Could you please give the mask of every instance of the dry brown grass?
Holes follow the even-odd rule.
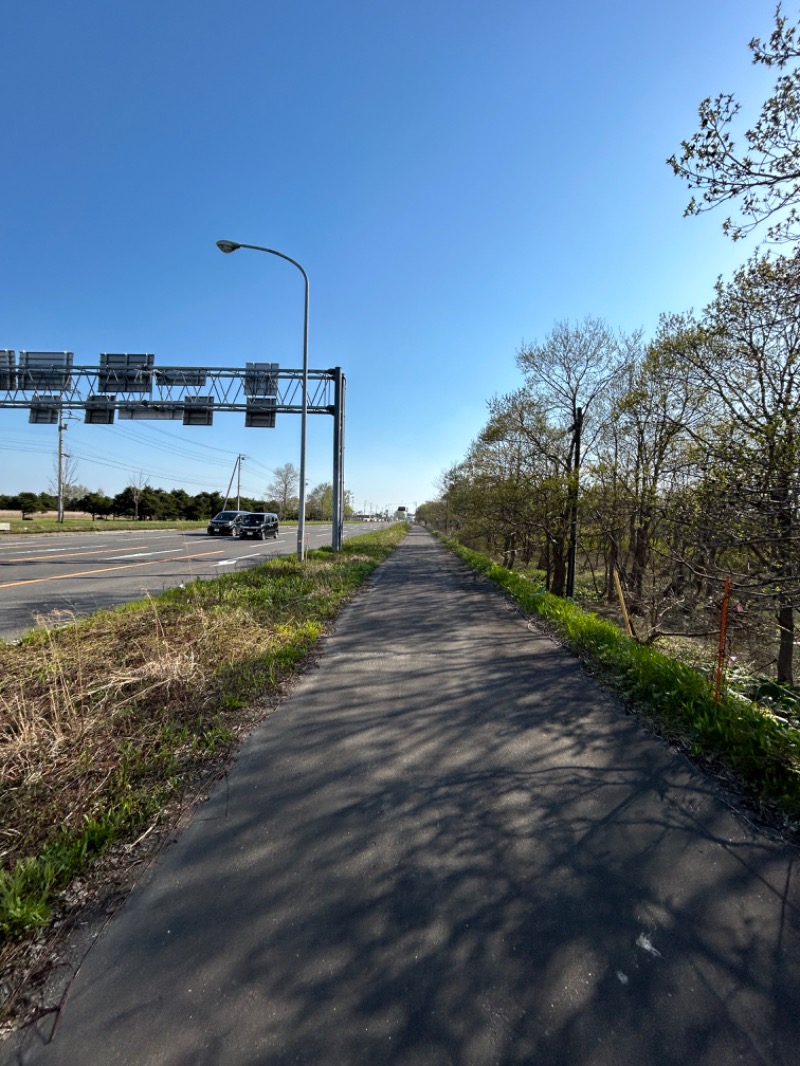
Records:
[[[349,542],[341,553],[314,552],[304,564],[285,559],[189,587],[80,621],[56,626],[49,620],[22,642],[0,645],[0,901],[0,989],[4,971],[18,970],[37,928],[70,899],[70,884],[78,872],[91,879],[91,861],[114,841],[129,842],[148,834],[166,814],[180,809],[188,790],[201,788],[205,773],[219,772],[242,734],[270,709],[343,602],[400,540],[404,530],[388,530]],[[0,1023],[15,1008],[0,999]]]
[[[21,518],[21,512],[18,510],[6,510],[0,509],[0,520],[16,520]],[[77,511],[65,510],[64,515],[64,519],[79,519],[92,518],[87,512]],[[37,517],[55,520],[57,517],[57,511],[49,511],[45,512],[37,512]]]

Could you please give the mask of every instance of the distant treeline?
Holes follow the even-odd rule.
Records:
[[[143,487],[129,486],[113,497],[99,491],[68,492],[64,496],[64,506],[66,510],[89,514],[93,518],[125,518],[159,520],[182,519],[204,521],[223,509],[226,503],[224,496],[217,492],[201,492],[193,496],[180,489],[166,490],[145,485]],[[58,505],[57,497],[49,493],[22,492],[16,495],[0,495],[0,510],[19,511],[23,516],[56,510]],[[297,517],[290,513],[282,514],[282,506],[276,500],[259,500],[241,497],[238,503],[241,510],[274,511],[286,518]],[[229,506],[237,507],[236,498],[227,501]]]

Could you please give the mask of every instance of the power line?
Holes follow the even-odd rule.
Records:
[[[73,440],[70,447],[70,455],[74,460],[133,474],[141,474],[153,478],[207,488],[210,479],[190,475],[145,468],[140,463],[132,464],[128,462],[111,459],[106,456],[101,458],[96,452],[80,449]],[[32,444],[29,440],[7,437],[0,439],[0,450],[17,451],[24,450],[29,454],[53,456],[57,449],[43,440]],[[255,489],[249,483],[246,495],[260,497],[263,490]],[[204,464],[222,468],[227,465],[220,461],[213,461],[203,458]],[[257,466],[270,476],[273,471],[255,460],[250,460],[251,464]],[[139,443],[137,432],[128,432],[123,430],[121,434]],[[181,455],[179,448],[174,454]]]
[[[119,426],[112,427],[108,426],[100,426],[99,428],[114,435],[122,435],[136,441],[143,442],[154,448],[162,447],[159,442],[150,438],[149,433],[156,433],[169,439],[172,445],[171,451],[176,452],[180,451],[187,457],[193,457],[192,448],[203,448],[209,451],[217,452],[221,456],[234,456],[238,453],[229,449],[224,449],[196,442],[189,446],[177,436],[157,427],[142,427],[138,430],[128,429],[123,429]],[[205,462],[209,461],[205,455],[197,453],[196,457]]]
[[[144,469],[140,464],[133,465],[107,460],[101,460],[82,454],[73,448],[70,453],[73,458],[82,462],[87,462],[91,464],[124,471],[134,475],[142,475],[163,480],[200,486],[207,491],[208,479],[201,480],[197,478],[189,477],[168,472]]]

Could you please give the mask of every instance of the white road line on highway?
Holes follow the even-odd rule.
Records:
[[[124,561],[128,559],[149,557],[149,556],[173,553],[186,550],[180,546],[175,548],[167,549],[157,551],[133,553],[121,556],[109,557],[108,561]]]
[[[235,558],[234,559],[224,560],[218,562],[214,565],[221,567],[221,566],[234,565],[239,560]]]
[[[67,546],[61,545],[63,546],[52,548],[32,548],[15,550],[12,547],[11,552],[15,555],[29,555],[34,553],[38,554],[64,552]],[[93,549],[98,548],[106,548],[108,545],[100,544],[101,545],[93,544]]]
[[[17,562],[34,562],[53,559],[55,561],[97,555],[104,555],[107,548],[100,549],[91,549],[75,551],[67,551],[63,548],[59,554],[53,554],[53,549],[43,549],[51,554],[43,555],[28,555],[23,559],[10,559],[4,556],[0,556],[0,563],[4,566],[13,565]],[[129,550],[131,551],[145,546],[140,545],[132,545]]]

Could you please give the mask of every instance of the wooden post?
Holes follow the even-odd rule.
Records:
[[[622,588],[617,569],[613,568],[613,575],[622,613],[625,623],[628,635],[634,637],[635,635],[626,607]]]

